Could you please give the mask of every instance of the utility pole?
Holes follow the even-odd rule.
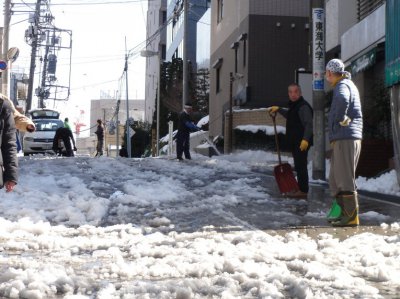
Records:
[[[157,109],[156,120],[157,121],[156,128],[156,155],[158,158],[159,154],[159,145],[160,139],[159,141],[160,135],[160,113],[161,91],[160,85],[161,83],[161,63],[159,63],[159,74],[158,78],[157,95],[157,104],[156,111]],[[161,55],[159,55],[159,62],[161,62]]]
[[[116,116],[116,145],[117,152],[116,154],[118,158],[119,152],[119,137],[120,139],[119,133],[120,135],[119,128],[119,115],[120,101],[119,96],[117,96],[118,100],[117,101],[117,105],[115,114]]]
[[[32,33],[31,56],[30,67],[29,77],[28,88],[26,104],[26,110],[27,112],[32,109],[31,108],[32,104],[33,88],[34,76],[36,64],[36,55],[38,44],[38,27],[39,23],[40,15],[41,0],[37,0],[36,6],[35,8],[34,23],[31,25]]]
[[[182,106],[182,110],[184,106],[184,104],[189,102],[189,87],[188,60],[187,54],[188,50],[188,31],[189,7],[188,0],[183,0],[184,4],[184,21],[183,26],[184,24],[183,43],[183,89]]]
[[[48,57],[50,46],[50,36],[51,35],[47,34],[47,40],[45,49],[45,53],[43,61],[43,66],[41,84],[41,88],[39,93],[38,108],[45,108],[44,101],[44,94],[46,83],[47,72],[48,62]]]
[[[313,105],[314,115],[313,119],[314,133],[314,145],[313,164],[312,175],[313,179],[318,179],[325,180],[325,117],[324,113],[325,101],[324,80],[325,66],[325,17],[324,0],[311,0],[312,42],[312,54],[313,76]]]
[[[129,56],[127,51],[126,38],[125,39],[125,46],[126,50],[125,63],[125,67],[124,72],[125,70],[126,88],[126,127],[127,141],[126,146],[128,153],[128,158],[131,158],[131,142],[129,117],[129,104],[128,85],[128,60]]]
[[[7,65],[9,62],[7,56],[9,44],[9,28],[11,16],[11,12],[10,7],[11,5],[10,0],[5,0],[4,3],[4,24],[3,33],[2,54],[2,59],[7,62]],[[8,65],[6,69],[2,71],[2,77],[1,75],[2,81],[1,91],[4,95],[8,96],[8,83],[9,71],[9,67]]]
[[[228,148],[229,146],[228,153],[232,153],[233,151],[233,85],[234,77],[232,71],[230,74],[230,88],[229,93],[230,91],[229,100],[229,141]]]

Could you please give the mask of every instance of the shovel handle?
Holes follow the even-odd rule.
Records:
[[[279,165],[283,163],[281,163],[281,158],[279,144],[277,131],[276,124],[276,113],[272,113],[274,114],[270,114],[273,121],[275,137],[275,140],[277,151],[279,161]]]

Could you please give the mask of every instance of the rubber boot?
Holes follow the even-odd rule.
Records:
[[[341,215],[339,219],[330,223],[335,227],[353,227],[359,225],[358,208],[358,197],[356,192],[343,192],[337,196],[337,201],[341,208]]]
[[[335,197],[332,203],[331,207],[328,213],[327,214],[327,220],[330,224],[332,222],[337,221],[340,219],[342,210],[341,209],[340,205],[338,203],[336,198]]]

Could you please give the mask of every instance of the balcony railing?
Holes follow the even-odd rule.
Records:
[[[379,7],[384,4],[385,0],[357,0],[357,11],[358,21],[360,21],[366,17],[374,11]]]

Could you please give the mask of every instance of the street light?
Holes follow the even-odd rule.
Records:
[[[150,58],[148,57],[158,56],[158,76],[157,97],[157,104],[156,111],[157,109],[156,120],[156,156],[159,156],[159,142],[160,122],[160,101],[161,101],[160,97],[161,97],[160,93],[161,87],[160,89],[161,77],[161,60],[160,53],[156,51],[146,50],[142,50],[139,54],[143,57]]]

